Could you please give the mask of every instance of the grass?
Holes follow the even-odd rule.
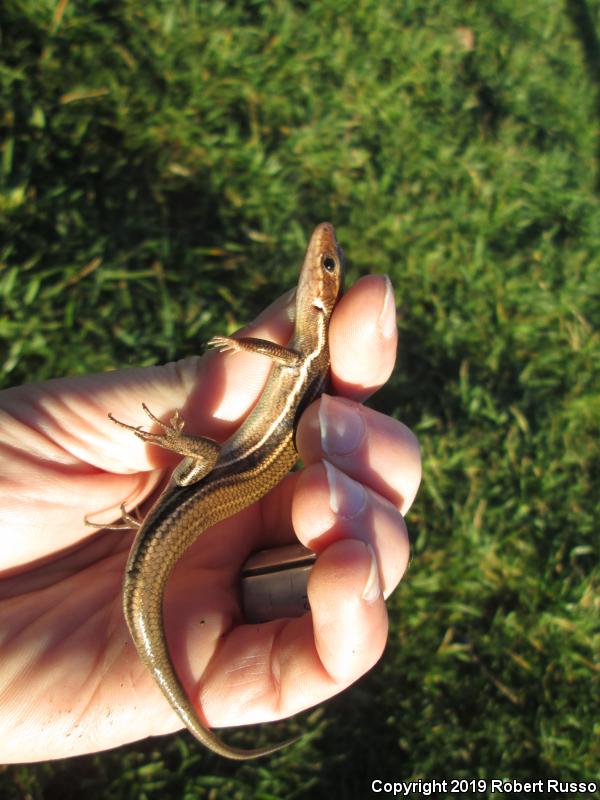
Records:
[[[598,0],[534,1],[377,3],[373,0],[302,2],[40,2],[8,0],[0,12],[0,298],[0,359],[3,385],[124,366],[156,363],[198,352],[212,333],[232,331],[293,282],[306,235],[317,221],[330,218],[351,261],[350,281],[367,272],[388,272],[396,288],[401,339],[398,369],[372,404],[404,420],[419,434],[424,456],[423,486],[408,520],[414,551],[407,577],[390,602],[390,640],[381,663],[353,689],[288,725],[312,733],[301,744],[261,764],[230,765],[199,749],[186,734],[103,754],[30,767],[9,767],[0,773],[0,791],[6,797],[147,798],[365,796],[374,777],[402,780],[438,777],[593,780],[599,768],[599,653],[600,341],[599,109]],[[255,730],[239,733],[239,743],[256,744]]]

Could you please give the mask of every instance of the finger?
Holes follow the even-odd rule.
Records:
[[[421,478],[421,459],[418,441],[409,428],[399,421],[347,399],[323,395],[318,403],[312,404],[300,420],[296,436],[296,440],[300,455],[305,464],[313,464],[325,459],[356,480],[364,484],[396,505],[402,514],[406,514],[414,500]]]
[[[384,597],[388,597],[404,575],[409,559],[409,540],[404,518],[392,504],[379,495],[353,480],[330,464],[311,466],[303,471],[298,480],[292,503],[292,519],[295,532],[299,540],[308,547],[320,553],[334,542],[344,539],[360,540],[372,547],[380,564],[379,574]]]
[[[326,461],[312,465],[301,471],[287,476],[261,503],[259,520],[254,528],[245,527],[244,543],[250,550],[280,546],[298,540],[319,554],[332,543],[343,538],[359,539],[373,546],[380,564],[380,575],[385,597],[389,596],[402,578],[409,560],[409,540],[404,518],[395,505],[377,493],[351,478]]]
[[[387,615],[378,582],[378,567],[371,551],[361,542],[349,540],[336,543],[324,552],[313,568],[308,589],[312,614],[295,620],[279,621],[258,626],[241,625],[226,635],[204,674],[198,699],[208,723],[216,726],[245,724],[284,717],[323,701],[345,688],[372,667],[383,651],[387,633]]]
[[[392,285],[388,276],[365,276],[353,285],[338,303],[330,324],[329,337],[333,388],[336,393],[356,399],[364,399],[388,380],[393,370],[396,358],[397,338],[396,311]]]

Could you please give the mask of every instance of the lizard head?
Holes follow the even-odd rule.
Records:
[[[330,223],[325,222],[318,225],[313,232],[309,241],[299,280],[296,299],[296,313],[307,313],[307,309],[322,313],[327,321],[343,291],[344,267],[344,257],[341,249],[337,242],[334,229]]]

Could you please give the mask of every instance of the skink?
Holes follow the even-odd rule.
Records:
[[[329,368],[328,326],[331,314],[343,290],[343,255],[331,224],[322,222],[314,231],[309,242],[296,289],[294,332],[286,347],[262,339],[214,337],[208,345],[221,350],[248,351],[268,356],[272,361],[271,373],[258,403],[237,431],[221,445],[210,439],[184,434],[182,420],[177,412],[168,426],[143,407],[163,433],[151,433],[111,418],[144,441],[161,446],[184,456],[173,472],[168,485],[139,527],[127,563],[123,591],[123,608],[128,627],[140,657],[152,674],[164,695],[187,728],[201,743],[222,756],[240,760],[270,754],[289,742],[249,751],[229,746],[203,725],[178,679],[166,643],[163,619],[163,594],[172,569],[188,548],[203,532],[218,522],[235,514],[267,494],[289,471],[296,461],[295,430],[300,413],[323,391]]]

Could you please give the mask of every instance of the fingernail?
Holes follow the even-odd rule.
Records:
[[[336,515],[346,518],[351,518],[356,516],[364,509],[367,499],[366,491],[362,485],[347,476],[323,458],[329,489],[329,503],[332,510]]]
[[[368,604],[372,604],[378,599],[381,594],[381,589],[379,581],[379,574],[376,556],[373,549],[370,544],[365,544],[368,550],[371,558],[371,564],[368,576],[363,590],[362,597]]]
[[[395,335],[397,326],[396,317],[395,300],[392,284],[388,275],[384,276],[386,283],[386,288],[381,311],[378,320],[378,328],[380,332],[385,339],[390,339]]]
[[[357,449],[365,434],[365,423],[356,406],[342,399],[323,394],[321,398],[319,409],[319,420],[321,439],[321,444],[323,452],[331,456],[347,455]]]

